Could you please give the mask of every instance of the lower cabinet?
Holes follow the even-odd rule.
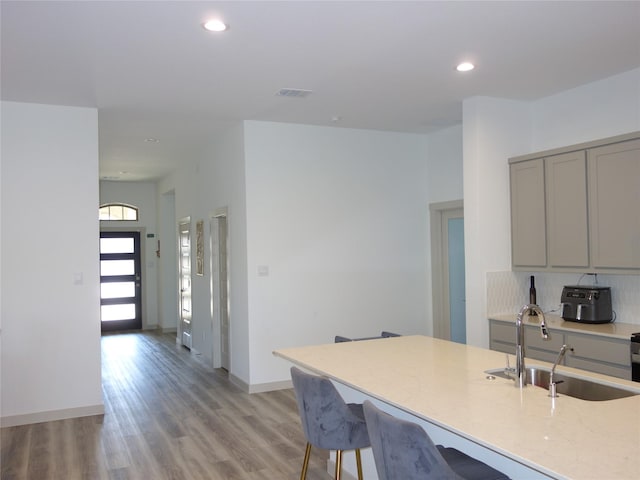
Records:
[[[574,348],[574,352],[568,352],[561,363],[562,365],[608,375],[629,380],[631,376],[629,341],[597,335],[575,333],[549,328],[550,340],[542,340],[539,327],[534,325],[525,325],[525,353],[526,357],[548,362],[554,362],[562,345],[566,344]],[[516,331],[515,322],[512,324],[494,320],[490,320],[490,349],[515,355],[515,347]]]

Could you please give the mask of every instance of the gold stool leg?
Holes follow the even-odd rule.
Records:
[[[356,460],[357,466],[358,480],[363,480],[362,468],[361,459],[361,454],[360,449],[356,449]]]
[[[335,476],[335,480],[340,480],[341,476],[341,470],[342,454],[342,450],[337,450],[336,453],[336,457]]]
[[[311,443],[307,442],[304,460],[300,480],[305,480],[310,456],[311,448]]]

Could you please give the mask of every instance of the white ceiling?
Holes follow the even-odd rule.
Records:
[[[3,100],[99,108],[100,176],[129,180],[157,179],[206,145],[212,131],[232,122],[248,119],[409,132],[428,132],[461,122],[463,98],[479,95],[531,100],[640,67],[640,2],[507,2],[299,1],[269,2],[113,1],[45,2],[1,0],[1,92]],[[203,30],[201,23],[217,14],[231,26],[227,32],[214,34]],[[282,88],[310,89],[314,92],[306,98],[288,98],[275,95]],[[477,70],[462,75],[453,68],[461,59],[476,62]],[[144,142],[152,136],[158,143]]]

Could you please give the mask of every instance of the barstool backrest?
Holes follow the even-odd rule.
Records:
[[[295,367],[291,367],[291,374],[304,433],[307,441],[316,447],[331,450],[350,450],[369,446],[369,441],[363,418],[358,417],[342,397],[328,378],[309,374]]]
[[[369,401],[364,401],[364,411],[378,475],[380,480],[423,480],[427,479],[450,480],[462,479],[452,470],[426,432],[418,424],[396,418],[380,410]]]

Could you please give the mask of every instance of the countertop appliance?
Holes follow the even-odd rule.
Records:
[[[631,359],[632,377],[632,381],[640,382],[640,332],[636,333],[633,333],[631,337]]]
[[[591,286],[564,286],[561,298],[562,313],[561,315],[564,320],[585,323],[608,323],[613,320],[613,316],[611,298],[611,291],[610,287]]]

